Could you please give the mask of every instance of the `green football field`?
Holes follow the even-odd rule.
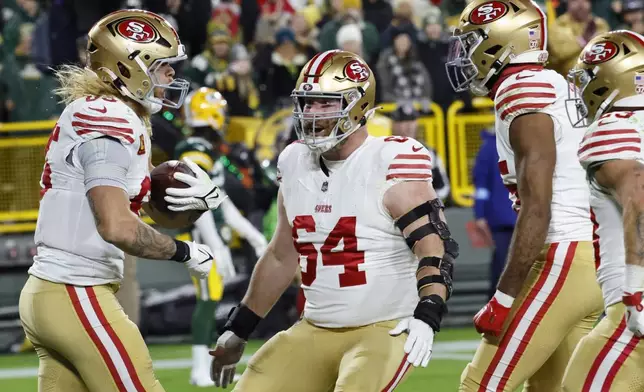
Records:
[[[414,369],[404,383],[397,388],[396,392],[447,391],[453,391],[457,389],[461,372],[471,358],[478,344],[479,338],[474,329],[445,329],[437,335],[433,357],[428,367]],[[213,388],[199,388],[189,385],[190,359],[190,345],[152,345],[150,349],[154,363],[156,374],[167,392],[186,391],[224,390]],[[27,392],[37,391],[37,372],[38,360],[35,353],[20,354],[0,356],[0,391],[13,392]],[[258,341],[249,342],[245,354],[252,354],[261,346],[262,342]]]

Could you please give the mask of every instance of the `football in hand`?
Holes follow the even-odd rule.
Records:
[[[173,229],[182,229],[190,226],[201,216],[204,211],[172,211],[168,209],[168,204],[165,200],[166,192],[166,188],[188,188],[189,185],[174,178],[174,174],[178,172],[190,175],[195,176],[194,172],[183,162],[176,160],[171,160],[163,163],[155,167],[150,174],[151,180],[151,190],[149,203],[152,210],[150,214],[151,218],[161,227]]]

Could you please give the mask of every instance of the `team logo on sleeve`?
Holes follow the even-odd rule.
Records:
[[[474,9],[470,14],[469,20],[471,24],[477,25],[481,25],[485,24],[490,23],[504,16],[508,11],[508,7],[505,3],[498,1],[493,1],[482,4]]]
[[[352,60],[346,64],[343,71],[345,78],[357,83],[366,81],[370,76],[370,72],[368,67],[364,64],[357,60]]]
[[[619,47],[614,43],[610,41],[603,41],[595,44],[588,50],[583,54],[583,63],[594,65],[595,64],[603,63],[615,57],[619,52]]]
[[[122,36],[138,43],[149,43],[155,41],[158,35],[155,29],[148,22],[138,19],[125,19],[116,24],[116,31]]]

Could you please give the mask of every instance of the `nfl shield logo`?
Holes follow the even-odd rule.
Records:
[[[324,181],[322,185],[321,190],[322,192],[326,192],[328,189],[328,181]]]

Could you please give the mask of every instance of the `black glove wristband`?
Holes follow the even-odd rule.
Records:
[[[435,332],[440,332],[440,325],[443,315],[447,313],[447,306],[442,298],[439,295],[433,294],[431,295],[422,297],[419,302],[414,312],[414,318],[422,321],[429,325]]]
[[[227,322],[224,326],[224,330],[229,330],[242,339],[247,340],[258,324],[263,319],[247,307],[242,302],[238,306],[231,309]]]
[[[176,248],[175,254],[169,259],[178,262],[187,262],[190,258],[190,248],[186,242],[174,239],[175,244]]]

